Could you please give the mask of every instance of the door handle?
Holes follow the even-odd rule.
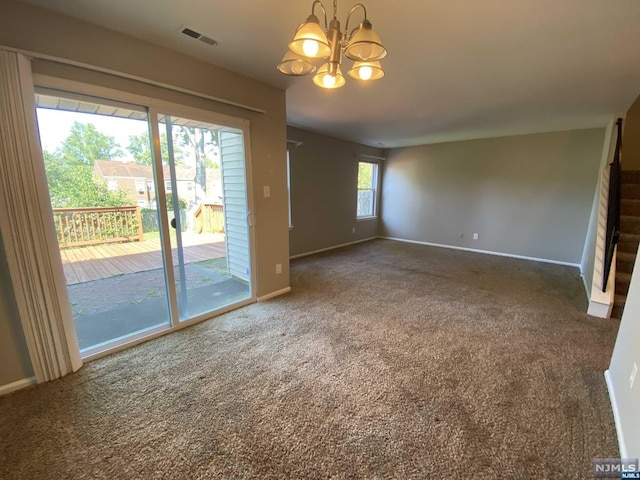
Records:
[[[253,227],[253,215],[250,211],[247,215],[247,223],[249,227]]]
[[[177,228],[176,225],[176,221],[175,216],[171,221],[170,223],[171,227],[175,229]]]

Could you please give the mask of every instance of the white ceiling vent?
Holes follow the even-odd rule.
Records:
[[[181,33],[187,36],[200,41],[208,45],[212,46],[216,46],[218,42],[215,40],[192,29],[183,25],[177,30]]]

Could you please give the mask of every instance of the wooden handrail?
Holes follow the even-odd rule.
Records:
[[[622,118],[618,118],[616,123],[617,125],[617,138],[613,160],[610,166],[609,186],[607,210],[607,223],[606,228],[603,282],[602,291],[605,292],[607,287],[609,274],[611,270],[615,248],[619,239],[622,180],[620,157],[622,144]]]

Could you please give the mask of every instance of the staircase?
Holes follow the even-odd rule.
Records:
[[[619,237],[616,261],[615,296],[614,306],[611,314],[612,318],[621,318],[627,295],[640,240],[640,170],[628,171],[622,170],[621,211]]]

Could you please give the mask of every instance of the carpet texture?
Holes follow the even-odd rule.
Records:
[[[75,374],[0,398],[0,479],[184,479],[231,478],[432,479],[457,478],[490,479],[591,479],[593,457],[618,457],[615,429],[603,375],[611,356],[619,322],[587,317],[585,291],[575,268],[378,240],[292,261],[292,294],[235,311],[89,364]]]

